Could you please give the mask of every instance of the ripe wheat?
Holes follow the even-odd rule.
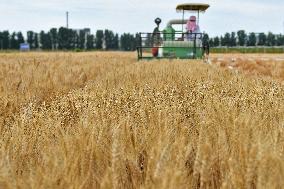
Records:
[[[280,188],[284,186],[284,85],[278,76],[263,77],[259,74],[251,75],[220,67],[215,64],[210,65],[204,64],[200,61],[166,61],[137,62],[134,53],[101,53],[50,53],[0,54],[0,188]]]

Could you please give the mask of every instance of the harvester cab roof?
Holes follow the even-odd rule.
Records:
[[[196,13],[196,11],[198,15],[197,22],[198,24],[199,22],[199,17],[200,13],[205,13],[205,12],[210,6],[209,4],[193,3],[188,3],[184,4],[178,4],[176,8],[177,12],[182,12],[183,14],[182,18],[183,18],[184,21],[184,18],[186,12],[192,13]]]
[[[199,19],[200,13],[203,13],[211,6],[207,4],[195,3],[177,4],[176,11],[182,13],[182,19],[176,19],[170,20],[167,24],[166,28],[162,31],[159,30],[159,26],[161,22],[160,18],[156,18],[155,22],[157,26],[152,33],[139,33],[140,38],[139,40],[139,44],[137,47],[138,59],[159,59],[166,58],[189,59],[199,59],[203,58],[205,54],[209,54],[209,47],[208,43],[203,41],[204,34],[200,32],[199,25]],[[197,14],[197,19],[195,16],[191,16],[189,20],[184,18],[186,13]],[[173,25],[183,25],[180,31],[174,29]]]
[[[188,3],[184,4],[181,4],[177,5],[176,10],[179,11],[194,11],[205,12],[210,6],[209,4],[195,3]]]

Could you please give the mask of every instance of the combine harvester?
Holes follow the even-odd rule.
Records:
[[[182,19],[175,19],[169,21],[166,28],[162,31],[160,31],[159,26],[161,22],[160,18],[156,18],[155,22],[157,26],[152,33],[139,33],[139,45],[137,46],[138,60],[147,59],[149,60],[154,59],[200,59],[205,58],[205,56],[209,55],[209,44],[203,38],[205,33],[201,33],[199,27],[199,14],[205,12],[210,6],[207,4],[187,3],[189,4],[181,4],[176,7],[177,12],[182,12]],[[197,18],[194,16],[190,16],[190,19],[185,19],[185,13],[187,12],[197,14]],[[177,25],[182,26],[180,31],[175,30],[173,26]]]

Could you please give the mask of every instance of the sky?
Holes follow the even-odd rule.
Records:
[[[69,11],[70,17],[69,26],[74,29],[85,28],[90,28],[93,32],[98,29],[110,29],[121,34],[125,32],[135,33],[136,32],[151,32],[155,26],[154,21],[155,17],[160,17],[162,21],[161,27],[164,28],[170,19],[182,18],[181,14],[175,11],[176,5],[182,3],[190,3],[197,2],[210,4],[210,7],[205,14],[200,15],[200,28],[211,36],[221,35],[225,33],[243,29],[249,32],[263,32],[284,33],[284,16],[283,12],[284,0],[197,0],[193,1],[181,0],[85,0],[0,0],[0,30],[19,31],[25,32],[31,30],[38,32],[42,30],[46,31],[53,27],[57,27],[66,26],[66,19],[65,12]],[[186,15],[188,18],[191,14]]]

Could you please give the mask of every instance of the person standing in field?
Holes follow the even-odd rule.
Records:
[[[152,51],[152,55],[155,57],[159,56],[158,55],[159,47],[161,43],[161,38],[160,33],[159,26],[161,22],[161,19],[160,18],[156,18],[155,21],[155,22],[157,26],[154,28],[152,36],[152,44],[153,46]]]
[[[159,45],[161,40],[159,26],[161,22],[161,19],[160,18],[156,18],[155,21],[155,22],[157,26],[154,28],[153,33],[153,37],[152,42],[153,40],[153,45],[155,46]]]

